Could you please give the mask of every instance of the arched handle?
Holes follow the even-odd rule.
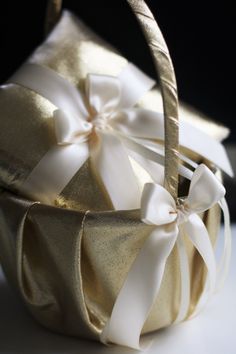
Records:
[[[59,20],[62,6],[62,0],[48,0],[47,5],[45,21],[45,34],[47,35],[53,28],[57,22]]]
[[[164,121],[165,129],[165,187],[176,200],[178,196],[178,166],[179,162],[178,155],[179,145],[178,108],[178,101],[177,88],[174,70],[167,46],[160,30],[151,12],[146,4],[143,0],[127,0],[142,29],[151,52],[160,84],[163,102],[163,107],[165,122]],[[62,5],[62,0],[48,0],[48,3],[46,19],[46,30],[50,31],[59,19]]]

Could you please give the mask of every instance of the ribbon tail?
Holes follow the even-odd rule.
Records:
[[[73,144],[61,146],[55,146],[48,151],[34,168],[22,185],[21,190],[25,195],[36,200],[38,200],[47,204],[53,204],[58,196],[76,173],[82,166],[89,156],[88,143],[82,143],[80,144]]]
[[[100,177],[108,193],[114,208],[120,210],[137,209],[140,207],[141,193],[141,189],[138,184],[137,179],[134,173],[126,151],[118,137],[105,132],[100,131],[96,133],[98,141],[94,142],[91,142],[91,159],[94,170]]]
[[[140,349],[140,337],[142,329],[160,289],[167,260],[175,244],[178,233],[177,225],[172,223],[167,225],[158,227],[153,230],[150,236],[146,240],[140,252],[135,260],[119,293],[112,311],[111,316],[104,329],[101,336],[101,340],[106,343],[110,342],[135,349]]]
[[[183,232],[181,230],[180,233],[177,239],[177,245],[179,256],[180,265],[181,283],[181,292],[180,303],[179,307],[178,314],[173,324],[176,324],[183,321],[186,317],[189,309],[190,299],[190,282],[189,265],[188,258],[185,245]]]
[[[217,277],[216,292],[218,292],[222,287],[224,283],[228,273],[231,256],[232,246],[232,239],[230,223],[230,216],[228,206],[225,198],[221,198],[223,199],[219,202],[219,204],[223,212],[224,222],[224,242],[223,253],[217,268]]]
[[[122,141],[126,147],[131,153],[133,158],[137,160],[137,162],[141,164],[143,160],[143,167],[145,168],[147,167],[149,170],[149,172],[155,173],[156,169],[155,167],[153,171],[152,164],[153,163],[155,163],[164,166],[164,155],[163,151],[158,152],[158,150],[154,151],[146,146],[143,145],[143,143],[140,143],[135,139],[134,138],[122,135],[119,135]],[[190,180],[191,180],[192,175],[192,171],[191,171],[187,168],[181,164],[179,166],[179,174],[184,177]],[[145,162],[145,160],[148,160],[151,164],[148,168],[148,163]],[[139,155],[138,160],[136,157]]]
[[[203,292],[199,301],[197,307],[191,316],[191,318],[195,316],[204,307],[210,296],[214,292],[216,281],[216,265],[213,247],[210,240],[208,232],[203,222],[200,217],[196,214],[189,215],[189,220],[184,224],[184,228],[188,236],[198,251],[202,258],[204,262],[208,272],[207,276],[207,280],[205,284]]]
[[[136,145],[131,143],[127,142],[126,145],[128,149],[128,154],[150,175],[151,179],[151,180],[160,185],[164,185],[164,168],[163,164],[164,164],[162,155],[161,157],[160,155],[159,163],[155,162],[152,160],[147,158],[145,154],[145,152],[148,154],[148,152],[146,149],[144,153],[143,150],[148,148],[142,148],[142,145],[138,145],[138,149],[135,149]],[[131,144],[132,144],[132,148],[130,148]],[[157,159],[159,158],[157,155]]]

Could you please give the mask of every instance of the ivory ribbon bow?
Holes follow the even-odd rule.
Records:
[[[154,182],[162,183],[163,170],[159,167],[164,164],[163,151],[158,150],[158,144],[154,143],[156,139],[164,140],[163,114],[149,110],[135,107],[135,105],[144,94],[152,88],[155,82],[130,63],[122,70],[118,77],[91,74],[86,77],[86,83],[85,97],[76,87],[52,70],[39,65],[26,63],[7,82],[14,83],[30,88],[46,98],[56,106],[54,117],[57,144],[48,151],[31,172],[21,187],[21,191],[33,198],[51,204],[89,157],[94,171],[102,181],[109,195],[115,209],[135,209],[140,207],[142,188],[138,183],[130,161],[130,156],[150,174]],[[204,156],[230,174],[232,170],[222,145],[188,123],[180,121],[180,144]],[[180,174],[189,179],[189,171],[180,163]],[[149,143],[153,143],[150,149]],[[184,156],[179,156],[184,160]]]
[[[27,64],[11,81],[20,82],[42,94],[59,108],[54,113],[55,131],[58,145],[49,150],[30,174],[21,188],[41,201],[52,203],[62,190],[89,157],[90,157],[94,170],[100,177],[109,195],[115,209],[139,209],[142,189],[138,182],[131,165],[126,147],[128,141],[132,144],[132,137],[145,138],[150,135],[150,123],[152,127],[156,122],[158,113],[149,110],[133,107],[146,92],[152,88],[155,82],[140,71],[134,65],[129,64],[118,77],[88,74],[85,81],[85,97],[72,85],[50,69],[31,64]],[[33,76],[30,85],[27,80]],[[58,85],[62,91],[58,95]]]
[[[147,224],[155,226],[147,239],[132,266],[116,300],[110,319],[106,325],[101,336],[101,341],[114,343],[140,350],[139,342],[142,329],[160,289],[167,260],[173,248],[177,243],[180,259],[181,283],[181,296],[179,312],[175,323],[185,319],[188,313],[190,298],[190,283],[188,259],[184,244],[184,237],[188,237],[201,255],[208,272],[209,294],[214,290],[216,278],[216,264],[212,245],[206,227],[198,214],[207,210],[222,199],[225,193],[224,187],[209,169],[203,163],[195,170],[191,182],[188,196],[176,204],[169,192],[160,185],[148,183],[144,187],[141,204],[141,218]]]

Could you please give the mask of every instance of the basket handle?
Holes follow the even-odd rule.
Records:
[[[160,30],[151,12],[146,4],[143,0],[126,0],[131,8],[139,23],[143,32],[152,55],[160,84],[163,102],[165,138],[165,187],[176,201],[178,194],[178,170],[179,160],[178,156],[179,144],[178,109],[178,102],[177,87],[174,69],[172,63],[167,46]],[[62,0],[48,0],[45,28],[47,33],[51,30],[58,20],[60,16],[62,5]]]

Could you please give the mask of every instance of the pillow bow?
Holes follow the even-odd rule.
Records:
[[[163,146],[157,143],[157,139],[164,140],[163,114],[147,109],[140,108],[135,104],[155,85],[155,81],[151,79],[131,63],[125,66],[117,77],[105,75],[88,74],[85,80],[84,90],[80,90],[54,71],[46,67],[31,63],[26,63],[9,79],[7,83],[15,83],[26,87],[43,96],[56,106],[54,113],[55,133],[57,144],[48,151],[33,169],[20,188],[26,195],[43,202],[51,205],[87,159],[90,159],[93,170],[101,180],[115,209],[134,209],[139,208],[143,187],[139,185],[130,160],[130,156],[149,173],[153,181],[161,181],[163,173],[159,166],[164,164]],[[204,151],[215,151],[206,158],[215,161],[217,155],[220,161],[227,161],[222,145],[204,134],[186,122],[180,122],[180,144],[199,153],[201,145],[197,141],[207,141],[207,147]],[[189,179],[189,171],[182,163],[179,168],[179,173]],[[226,170],[230,173],[230,164]],[[186,160],[181,154],[180,159]]]
[[[126,147],[128,142],[132,145],[132,138],[153,138],[151,131],[151,127],[156,124],[157,117],[158,113],[148,110],[138,108],[134,106],[140,97],[154,85],[154,81],[148,78],[134,67],[131,63],[121,77],[116,77],[91,74],[87,75],[85,82],[85,97],[84,102],[86,106],[85,112],[79,116],[68,114],[62,110],[56,110],[54,114],[55,126],[58,145],[79,144],[79,148],[87,152],[84,155],[78,154],[81,158],[81,166],[89,156],[95,172],[96,171],[101,179],[110,197],[115,209],[134,209],[140,207],[141,189],[138,184],[129,159],[129,153]],[[151,125],[147,124],[148,121]]]
[[[110,319],[107,323],[102,334],[102,340],[134,348],[140,349],[139,340],[142,329],[152,306],[158,294],[162,281],[167,260],[176,243],[179,253],[181,277],[181,295],[179,311],[175,323],[184,320],[188,313],[190,298],[190,282],[188,261],[183,238],[188,237],[201,255],[208,271],[209,294],[214,290],[216,278],[216,264],[213,250],[207,230],[202,220],[198,214],[209,209],[224,197],[225,190],[222,184],[206,166],[202,164],[195,170],[190,184],[189,193],[187,197],[176,202],[165,188],[159,185],[149,183],[144,186],[141,203],[141,218],[146,224],[153,225],[154,229],[147,239],[132,266],[116,300]]]
[[[57,144],[48,151],[34,168],[21,187],[22,191],[29,196],[49,204],[53,202],[67,184],[88,158],[90,159],[93,169],[101,179],[109,195],[115,209],[132,209],[139,208],[142,190],[138,183],[129,158],[128,147],[135,150],[140,155],[139,162],[144,160],[149,150],[137,142],[133,141],[135,138],[154,139],[153,126],[158,131],[163,131],[162,115],[150,110],[134,107],[140,98],[155,85],[155,81],[148,77],[132,64],[128,64],[118,77],[104,75],[88,74],[85,80],[85,89],[83,93],[51,69],[34,64],[25,64],[9,81],[23,85],[39,93],[53,103],[57,108],[54,112],[54,122]],[[162,163],[163,157],[150,150],[151,158]]]

